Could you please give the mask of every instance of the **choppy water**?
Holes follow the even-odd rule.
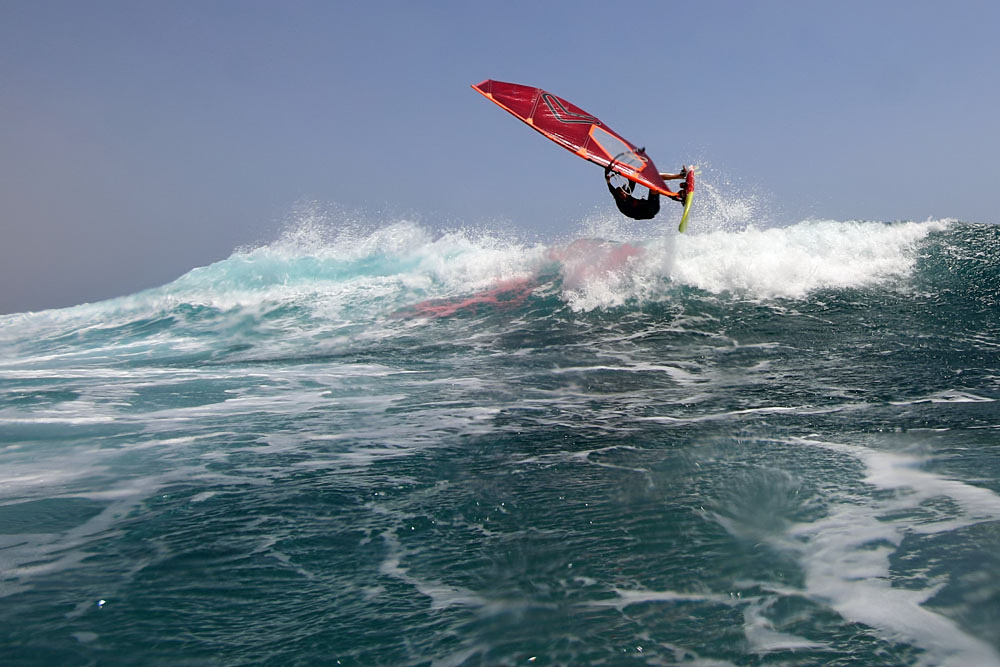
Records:
[[[1000,228],[943,221],[883,223],[808,221],[784,228],[543,245],[466,232],[437,235],[407,222],[326,234],[308,229],[192,272],[159,289],[70,309],[0,317],[0,663],[12,665],[163,664],[764,664],[999,665],[1000,642]]]

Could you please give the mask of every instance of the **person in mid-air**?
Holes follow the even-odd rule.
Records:
[[[605,180],[620,212],[629,217],[638,220],[648,220],[656,216],[659,211],[660,205],[659,193],[650,190],[645,198],[640,199],[633,196],[634,188],[636,184],[613,171],[611,163],[605,170]],[[682,167],[680,174],[660,173],[660,175],[665,181],[678,179],[682,181],[678,192],[670,192],[666,195],[676,201],[683,203],[686,192],[686,183],[687,167]],[[614,173],[623,184],[617,186],[612,183],[611,178]]]

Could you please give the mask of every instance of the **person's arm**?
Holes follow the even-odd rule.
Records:
[[[678,180],[686,178],[687,172],[686,168],[682,168],[681,172],[677,174],[665,173],[659,173],[660,177],[665,180]]]

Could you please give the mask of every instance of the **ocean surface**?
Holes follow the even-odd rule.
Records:
[[[811,220],[765,229],[693,223],[690,233],[608,224],[556,244],[484,230],[433,231],[405,220],[366,225],[303,221],[269,244],[241,250],[157,289],[69,309],[0,316],[0,665],[14,665],[1000,665],[1000,227],[943,220],[886,223]]]

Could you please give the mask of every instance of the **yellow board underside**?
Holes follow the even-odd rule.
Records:
[[[693,191],[686,194],[684,204],[683,212],[678,229],[680,233],[685,233],[687,226],[688,218],[694,193]]]

